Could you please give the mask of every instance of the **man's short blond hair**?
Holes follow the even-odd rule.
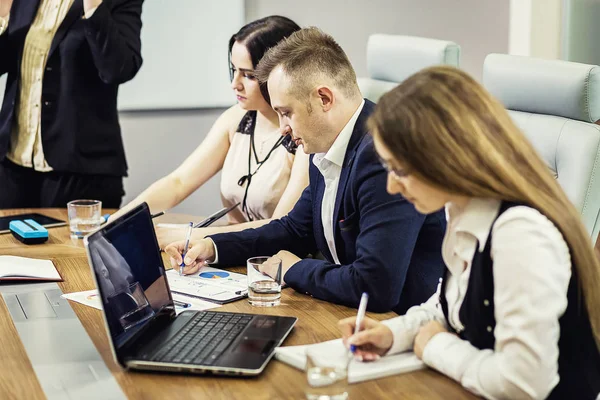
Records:
[[[268,50],[259,63],[255,71],[256,76],[261,84],[266,84],[270,74],[276,67],[281,66],[286,74],[291,78],[292,84],[291,93],[297,97],[306,98],[314,86],[316,77],[324,76],[330,79],[333,85],[341,91],[343,95],[349,98],[360,96],[355,72],[347,56],[339,44],[329,35],[317,28],[309,27],[295,32],[272,48]]]

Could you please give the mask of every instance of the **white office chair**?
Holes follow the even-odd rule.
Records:
[[[359,86],[364,97],[376,103],[382,95],[419,70],[433,65],[444,64],[459,67],[460,47],[454,42],[418,37],[380,34],[374,34],[369,37],[367,48],[367,66],[369,77],[357,79]]]
[[[484,62],[483,81],[485,87],[506,106],[514,120],[550,167],[558,181],[576,207],[580,210],[583,222],[594,242],[600,231],[600,126],[593,124],[600,119],[600,66],[556,60],[545,60],[528,57],[497,54],[489,54]]]

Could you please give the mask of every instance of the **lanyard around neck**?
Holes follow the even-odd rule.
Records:
[[[250,134],[250,140],[248,158],[248,174],[241,177],[238,181],[238,185],[241,186],[246,185],[244,196],[242,202],[242,211],[245,212],[247,217],[249,221],[254,221],[250,214],[247,205],[247,200],[248,192],[252,178],[259,170],[262,166],[269,158],[276,148],[280,146],[283,141],[285,137],[283,136],[280,137],[269,151],[263,160],[259,160],[256,150],[255,146],[254,137],[254,129]],[[257,165],[255,170],[252,173],[251,164],[252,158],[253,154]]]

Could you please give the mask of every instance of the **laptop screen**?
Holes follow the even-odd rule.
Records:
[[[148,207],[144,204],[112,224],[88,237],[88,252],[91,260],[112,340],[116,351],[146,326],[158,313],[174,312],[173,304],[166,280],[164,268]]]

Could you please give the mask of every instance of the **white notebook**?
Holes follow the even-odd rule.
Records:
[[[353,359],[349,365],[348,378],[349,383],[355,383],[413,371],[425,368],[425,364],[415,356],[413,352],[405,352],[399,354],[383,357],[376,361],[368,362],[362,362]],[[323,356],[333,349],[345,348],[341,339],[329,341],[311,345],[292,346],[280,347],[276,349],[275,354],[276,359],[304,371],[306,367],[306,360],[305,351],[308,346],[313,346],[322,349]]]
[[[62,278],[51,260],[46,260],[12,256],[0,256],[0,281],[21,280],[44,281],[62,281]]]

